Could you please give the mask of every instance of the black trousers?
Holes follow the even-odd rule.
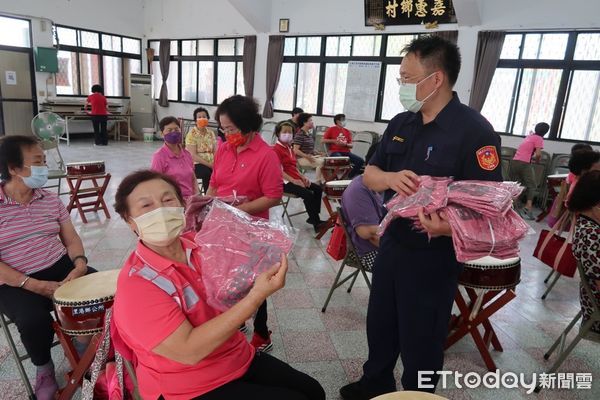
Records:
[[[303,199],[304,204],[310,220],[316,222],[320,221],[320,216],[322,197],[322,188],[318,185],[311,182],[310,187],[303,187],[289,182],[284,184],[284,192],[287,193],[293,194]]]
[[[268,315],[267,312],[267,302],[265,298],[265,301],[260,305],[254,318],[254,333],[258,334],[265,339],[269,337],[269,330],[267,324]]]
[[[228,400],[249,399],[272,400],[325,400],[325,393],[318,381],[304,373],[297,370],[278,359],[265,353],[257,353],[245,375],[193,400]]]
[[[0,286],[0,311],[8,317],[17,326],[22,342],[34,365],[40,366],[49,362],[51,358],[51,347],[54,335],[54,331],[52,327],[53,319],[50,313],[53,309],[53,303],[51,299],[21,288],[12,287],[5,284]],[[31,274],[31,278],[48,281],[62,281],[75,268],[68,255],[65,255],[50,268]],[[88,273],[97,272],[92,268],[88,268]]]
[[[194,166],[195,170],[195,174],[196,178],[201,179],[202,179],[202,185],[204,193],[206,193],[208,189],[212,173],[212,169],[202,164],[195,164]]]
[[[108,144],[107,123],[107,115],[92,115],[91,118],[93,126],[95,137],[95,145],[104,145]]]
[[[432,239],[437,243],[423,248],[404,246],[386,234],[382,239],[381,245],[374,266],[367,318],[367,334],[369,350],[369,357],[363,368],[362,389],[372,397],[397,390],[393,371],[400,354],[404,369],[402,379],[403,390],[426,391],[433,392],[436,388],[426,389],[418,387],[419,371],[439,371],[443,369],[444,349],[453,302],[457,289],[457,279],[463,267],[457,261],[449,238]],[[423,375],[433,379],[424,383],[436,385],[439,375]]]

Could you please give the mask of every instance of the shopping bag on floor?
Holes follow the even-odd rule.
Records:
[[[327,248],[327,252],[334,260],[338,261],[343,259],[346,255],[347,250],[346,237],[343,226],[341,224],[340,217],[338,216],[329,242]]]
[[[575,216],[571,213],[565,212],[550,231],[545,229],[540,232],[540,236],[533,255],[541,261],[564,276],[573,277],[577,268],[577,262],[572,251],[572,239],[575,221]],[[569,232],[566,238],[561,236],[564,226],[571,220]]]

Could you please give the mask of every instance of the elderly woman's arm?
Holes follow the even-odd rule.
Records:
[[[59,235],[66,249],[69,256],[74,262],[75,267],[64,280],[63,283],[84,275],[87,273],[87,263],[85,258],[75,258],[79,256],[85,256],[85,254],[82,242],[73,225],[70,220],[66,220],[65,222],[61,223]]]
[[[51,298],[55,290],[60,286],[60,282],[50,281],[44,281],[31,278],[27,279],[28,276],[12,268],[8,265],[0,260],[0,280],[6,284],[13,287],[20,287],[23,282],[25,283],[22,288],[46,297]]]
[[[210,354],[229,339],[239,329],[240,325],[250,317],[269,295],[282,288],[285,284],[285,278],[287,271],[287,259],[282,255],[281,262],[259,276],[249,294],[232,308],[212,319],[194,328],[187,319],[169,336],[153,349],[154,353],[184,364],[192,365],[197,363]]]

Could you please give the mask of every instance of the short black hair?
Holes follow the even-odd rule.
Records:
[[[336,114],[333,119],[334,120],[334,124],[343,119],[344,121],[346,117],[345,114]]]
[[[430,71],[437,69],[442,69],[445,73],[451,86],[455,85],[461,66],[461,57],[460,52],[456,44],[435,35],[422,35],[410,42],[403,50],[406,54],[413,54],[418,57],[419,61]]]
[[[0,139],[0,178],[4,181],[10,181],[11,177],[9,169],[12,168],[22,168],[24,163],[23,154],[23,149],[32,147],[39,144],[39,142],[34,136],[16,135],[10,135]]]
[[[129,216],[129,209],[127,201],[127,198],[138,185],[144,182],[157,179],[163,180],[173,187],[175,190],[176,195],[182,205],[185,205],[179,184],[170,176],[153,170],[138,170],[128,175],[122,180],[117,189],[115,196],[114,210],[126,221]]]
[[[311,118],[312,118],[312,114],[302,112],[298,117],[297,121],[298,121],[297,123],[300,128],[302,128],[305,123]]]
[[[569,199],[568,204],[569,210],[573,212],[580,212],[588,210],[591,208],[600,204],[600,170],[593,170],[585,173],[580,177]]]
[[[262,117],[259,112],[259,108],[255,99],[251,97],[239,95],[234,95],[224,100],[218,107],[215,114],[216,121],[220,121],[220,115],[226,115],[240,131],[241,133],[246,134],[260,130],[263,122]]]
[[[600,152],[596,151],[584,150],[580,150],[573,153],[569,161],[568,166],[570,172],[577,176],[581,175],[585,171],[591,169],[594,164],[600,162]]]
[[[578,151],[586,150],[593,151],[593,149],[591,145],[584,143],[577,143],[571,147],[571,154],[573,154]]]
[[[284,126],[288,126],[288,127],[292,128],[292,133],[294,132],[296,128],[292,125],[292,123],[287,121],[283,121],[276,125],[274,133],[275,136],[279,137],[281,131]]]
[[[194,122],[197,118],[197,115],[201,112],[205,112],[208,119],[210,119],[210,115],[207,109],[203,107],[197,107],[193,112],[193,116]]]
[[[294,116],[294,115],[303,113],[305,111],[302,108],[298,107],[294,107],[291,112],[291,115]]]
[[[163,118],[162,118],[159,123],[159,128],[161,132],[163,131],[166,126],[172,123],[175,123],[179,125],[179,121],[176,117],[172,116],[168,116]]]
[[[544,122],[541,122],[536,124],[534,129],[534,133],[539,136],[543,136],[548,132],[550,127],[549,124],[548,124]]]
[[[97,93],[104,94],[104,91],[102,86],[98,84],[94,84],[91,89],[92,94],[93,93]]]

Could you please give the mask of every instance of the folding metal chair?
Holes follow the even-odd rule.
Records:
[[[575,337],[565,349],[565,345],[568,334],[581,318],[583,314],[581,309],[572,321],[567,326],[548,351],[543,357],[547,361],[556,349],[560,345],[559,353],[558,357],[546,374],[551,374],[557,371],[560,366],[569,355],[582,338],[595,342],[600,343],[600,339],[592,336],[587,336],[595,322],[600,322],[600,306],[585,275],[585,271],[580,263],[578,263],[578,269],[583,289],[591,300],[593,308],[593,312],[589,320],[584,323]],[[537,386],[534,392],[538,393],[541,389],[541,386]]]
[[[23,363],[23,362],[31,357],[27,353],[23,354],[19,353],[17,346],[13,338],[9,326],[14,323],[8,319],[3,313],[0,313],[0,324],[5,336],[9,347],[17,366],[18,371],[27,393],[28,399],[32,400],[36,399],[33,389],[26,372]],[[57,340],[53,342],[52,347],[60,344]]]
[[[282,218],[287,218],[289,223],[291,227],[293,227],[293,223],[292,222],[291,217],[307,213],[307,211],[305,210],[297,212],[291,214],[288,212],[288,208],[290,200],[293,199],[299,198],[299,197],[293,194],[289,193],[284,193],[282,198],[280,202],[280,204],[283,208]]]
[[[371,265],[364,265],[360,258],[352,241],[349,230],[350,228],[340,208],[337,208],[337,214],[345,233],[347,250],[346,255],[341,264],[335,279],[331,287],[324,305],[321,311],[324,313],[333,294],[334,290],[342,285],[349,280],[352,279],[347,292],[350,293],[357,278],[360,272],[362,274],[369,289],[371,289],[371,283],[366,273],[367,272],[372,272]],[[357,269],[356,270],[341,280],[340,279],[343,271],[346,266]]]

